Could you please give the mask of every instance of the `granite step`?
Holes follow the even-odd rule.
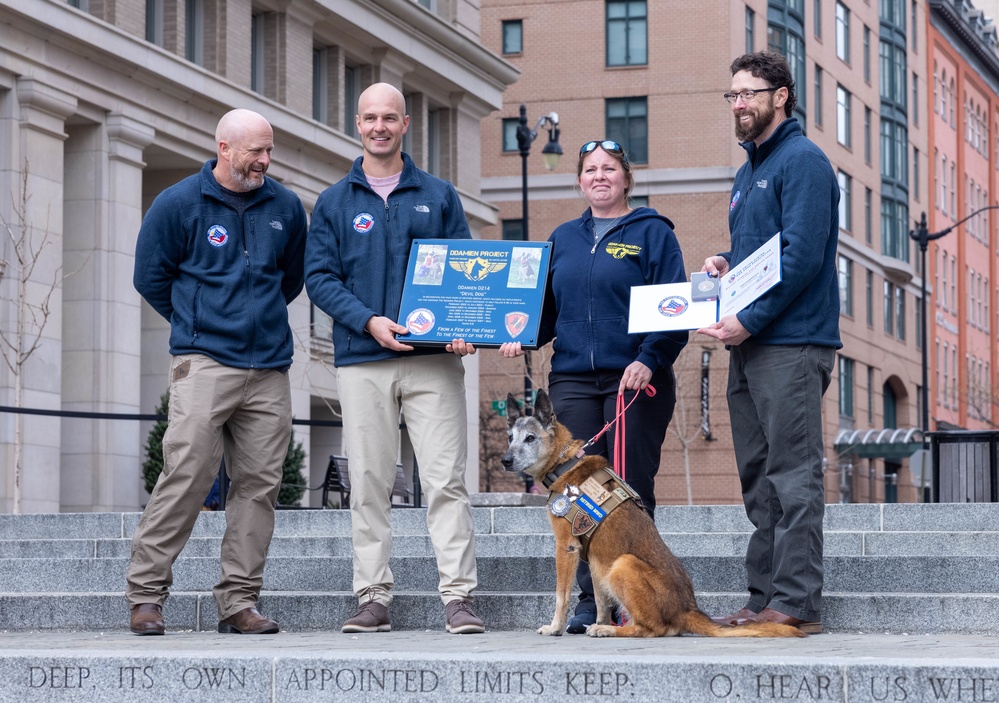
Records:
[[[318,700],[345,703],[473,703],[554,701],[649,701],[655,703],[704,703],[787,700],[838,703],[869,703],[889,701],[992,701],[999,676],[999,645],[994,638],[975,636],[914,636],[871,634],[827,634],[800,640],[723,640],[690,637],[649,640],[610,640],[573,636],[546,638],[527,631],[454,636],[436,629],[355,636],[324,632],[287,633],[253,639],[206,633],[170,633],[167,637],[139,638],[123,633],[26,633],[0,639],[0,703],[90,702],[115,703],[313,703]]]
[[[970,504],[858,504],[826,506],[824,529],[829,532],[896,533],[927,532],[995,532],[999,523],[999,504]],[[0,514],[0,540],[51,539],[110,539],[127,538],[133,533],[141,513],[62,513],[64,514]],[[656,527],[663,533],[748,533],[752,528],[741,505],[715,506],[663,506],[656,509]],[[473,522],[477,534],[547,534],[550,530],[545,507],[500,507],[496,508],[472,508]],[[277,511],[275,537],[313,537],[350,536],[350,514],[342,510]],[[393,535],[427,535],[426,509],[397,509],[392,511]],[[206,512],[199,515],[192,538],[221,537],[226,520],[222,512]]]
[[[845,556],[824,559],[826,591],[878,591],[906,593],[999,593],[999,557],[966,557],[944,556],[916,557],[878,556],[865,557]],[[0,559],[0,593],[61,592],[112,592],[123,590],[127,558],[96,559],[37,559],[24,560]],[[296,591],[351,590],[352,559],[350,555],[327,557],[271,557],[266,562],[263,591]],[[478,557],[479,592],[552,591],[555,586],[555,558],[550,556],[524,556],[516,557]],[[685,556],[680,558],[699,591],[739,592],[746,586],[744,560],[741,556]],[[435,592],[439,578],[435,558],[427,556],[413,557],[393,557],[390,561],[396,589]],[[216,557],[179,558],[174,566],[174,589],[184,591],[210,591],[219,576],[219,562]]]
[[[981,532],[840,532],[826,531],[825,536],[825,556],[924,556],[931,555],[972,556],[999,556],[999,531]],[[128,558],[131,548],[131,538],[99,539],[0,539],[0,559],[55,558]],[[677,556],[743,556],[751,534],[745,532],[679,533],[661,532],[663,539]],[[554,539],[550,533],[486,534],[476,535],[476,553],[478,557],[544,555],[554,553]],[[269,552],[269,557],[305,557],[351,554],[350,536],[274,537]],[[428,535],[395,535],[391,552],[396,556],[426,556],[434,553]],[[180,557],[219,557],[221,545],[221,537],[202,537],[190,539]]]
[[[823,622],[826,632],[913,634],[962,633],[999,636],[999,594],[851,592],[826,591],[823,600]],[[38,593],[18,594],[0,593],[0,609],[4,621],[0,626],[0,632],[9,633],[36,631],[127,631],[128,621],[127,605],[121,592],[59,593]],[[351,592],[326,590],[319,592],[264,592],[260,601],[260,610],[280,623],[283,630],[296,632],[315,631],[338,632],[343,621],[355,612],[357,601]],[[550,592],[491,592],[483,591],[476,594],[474,607],[491,631],[533,631],[551,621],[555,596]],[[194,593],[174,590],[163,608],[168,631],[214,631],[217,624],[216,604],[210,592]],[[444,629],[443,605],[437,593],[397,590],[391,609],[393,629],[403,631]],[[698,592],[697,597],[700,608],[711,615],[732,612],[745,604],[744,593]]]

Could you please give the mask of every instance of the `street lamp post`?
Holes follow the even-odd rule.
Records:
[[[928,243],[949,234],[952,230],[978,214],[988,210],[999,209],[999,204],[978,209],[952,225],[936,233],[929,233],[926,212],[922,212],[920,221],[914,230],[910,230],[909,237],[919,245],[921,256],[921,335],[922,353],[921,357],[922,369],[922,415],[921,422],[924,439],[929,429],[928,392],[928,360],[927,333],[928,323],[926,298],[927,256]]]
[[[516,135],[522,164],[522,238],[529,241],[528,186],[528,171],[527,162],[531,146],[540,129],[547,126],[549,139],[542,151],[546,168],[551,171],[555,170],[563,151],[558,141],[560,132],[558,114],[553,111],[540,117],[533,130],[528,126],[526,106],[521,104]],[[532,371],[530,351],[524,350],[524,397],[525,413],[530,411],[532,403]],[[530,492],[533,486],[533,480],[525,475],[525,491]]]
[[[522,163],[522,235],[524,240],[529,240],[528,169],[527,164],[531,146],[541,128],[547,126],[549,139],[542,151],[546,168],[551,171],[555,169],[563,151],[558,141],[560,131],[558,114],[552,111],[540,117],[532,130],[528,125],[526,105],[521,104],[518,125],[516,135]],[[524,399],[526,412],[531,407],[532,385],[532,373],[530,351],[525,351]]]

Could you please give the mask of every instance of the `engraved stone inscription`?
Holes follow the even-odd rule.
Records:
[[[870,677],[870,697],[876,701],[904,701],[908,699],[909,693],[906,686],[907,678],[904,676],[888,676]]]
[[[153,670],[153,666],[124,666],[119,668],[118,688],[123,689],[148,689],[154,687]]]
[[[576,696],[595,696],[614,697],[629,694],[634,685],[627,673],[619,672],[565,672],[565,695]]]
[[[758,674],[756,678],[756,694],[758,698],[768,700],[827,700],[831,699],[829,688],[831,683],[829,677],[822,675],[766,674]]]
[[[91,671],[89,667],[65,666],[49,666],[45,667],[30,666],[28,677],[28,687],[32,689],[44,688],[59,689],[82,689],[85,685],[89,685]]]
[[[436,672],[428,669],[332,669],[321,668],[315,669],[306,668],[292,670],[284,684],[285,690],[318,691],[365,692],[378,691],[397,693],[426,693],[435,691],[439,684],[439,678]]]
[[[926,699],[938,701],[950,701],[978,703],[994,703],[999,702],[999,679],[993,678],[969,677],[936,677],[930,676],[927,681],[929,689],[924,695]]]
[[[459,693],[508,694],[530,694],[539,695],[545,692],[545,688],[542,681],[543,671],[500,671],[466,670],[460,672]]]

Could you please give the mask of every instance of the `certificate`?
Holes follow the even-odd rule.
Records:
[[[699,329],[714,323],[723,317],[739,312],[779,282],[782,277],[780,235],[780,231],[744,261],[727,272],[717,286],[717,299],[696,301],[692,282],[632,287],[629,311],[629,333]]]
[[[525,349],[536,349],[551,253],[551,243],[503,240],[417,239],[412,243],[398,321],[409,330],[409,334],[395,336],[399,341],[414,345],[445,345],[458,337],[479,347],[497,347],[505,342],[519,341]]]

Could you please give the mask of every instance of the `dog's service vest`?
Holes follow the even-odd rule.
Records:
[[[608,468],[602,468],[589,477],[579,486],[569,484],[562,492],[549,494],[548,507],[552,515],[566,519],[570,522],[572,535],[578,538],[581,546],[581,557],[585,562],[588,557],[588,548],[591,537],[610,513],[622,504],[632,499],[642,506],[641,499],[633,489]],[[564,470],[548,474],[545,483],[549,488],[556,478],[578,462],[578,457],[567,464]]]

